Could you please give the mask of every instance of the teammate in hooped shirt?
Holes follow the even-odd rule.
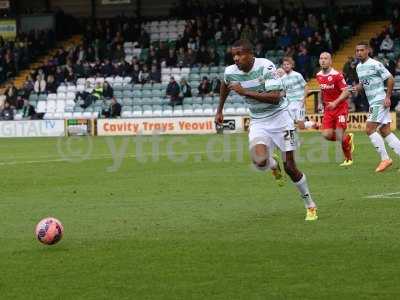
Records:
[[[326,52],[320,54],[319,62],[321,69],[317,74],[316,78],[319,83],[321,91],[319,101],[319,107],[324,109],[322,128],[322,134],[325,139],[332,141],[341,141],[343,151],[345,159],[343,163],[339,166],[349,166],[353,164],[352,152],[354,151],[353,133],[346,134],[345,131],[347,128],[348,106],[348,98],[350,94],[346,83],[342,74],[332,68],[332,58],[330,54]]]

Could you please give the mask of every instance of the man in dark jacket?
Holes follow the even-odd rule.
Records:
[[[7,101],[5,101],[3,110],[0,113],[0,120],[13,120],[14,118],[14,111],[11,107],[9,102]]]
[[[174,77],[171,76],[170,81],[167,87],[166,92],[167,97],[171,98],[170,99],[170,105],[174,106],[175,105],[181,105],[182,103],[182,101],[179,96],[180,92],[180,88],[178,84],[175,80]]]
[[[24,99],[24,104],[22,108],[22,112],[24,120],[25,119],[34,119],[36,114],[34,107],[30,104],[28,99]]]
[[[120,117],[121,113],[121,104],[117,102],[116,98],[114,97],[112,97],[111,102],[111,104],[108,110],[107,111],[103,111],[103,115],[107,118],[116,118]]]

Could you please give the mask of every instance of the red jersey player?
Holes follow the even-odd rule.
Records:
[[[348,98],[350,94],[348,90],[347,85],[342,74],[332,68],[332,58],[330,54],[326,52],[320,54],[319,62],[321,69],[321,71],[317,73],[317,80],[319,83],[321,91],[320,96],[320,101],[322,98],[324,111],[322,126],[322,133],[325,139],[332,141],[341,140],[342,144],[342,149],[344,154],[345,160],[340,166],[349,166],[353,164],[352,153],[354,150],[353,137],[353,133],[345,134],[345,130],[347,129],[348,105]],[[321,100],[319,104],[321,105]]]

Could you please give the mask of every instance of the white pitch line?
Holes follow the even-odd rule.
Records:
[[[43,163],[56,162],[72,162],[76,163],[79,162],[83,162],[92,160],[113,159],[115,158],[120,159],[119,155],[103,154],[94,155],[84,159],[80,160],[79,161],[79,157],[74,157],[70,159],[62,158],[55,159],[39,160],[16,161],[8,162],[0,162],[0,166],[8,165],[29,164]],[[173,153],[173,155],[196,155],[200,154],[219,153],[231,153],[239,151],[236,149],[234,150],[232,149],[227,151],[201,151],[185,152],[181,152]],[[144,153],[140,155],[133,154],[127,155],[123,155],[123,159],[128,158],[137,158],[138,156],[149,157],[151,158],[154,154],[151,152],[147,152],[149,153]],[[154,153],[156,156],[163,157],[171,155],[170,153],[158,153],[160,154]]]
[[[377,199],[390,198],[398,199],[399,197],[400,199],[400,192],[393,192],[391,193],[384,193],[382,194],[370,195],[363,198],[373,199]],[[399,196],[395,196],[395,195],[399,195]]]

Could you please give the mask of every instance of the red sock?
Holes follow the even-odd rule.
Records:
[[[342,149],[346,160],[352,160],[351,148],[350,141],[350,136],[348,133],[347,135],[343,137],[342,142]]]

